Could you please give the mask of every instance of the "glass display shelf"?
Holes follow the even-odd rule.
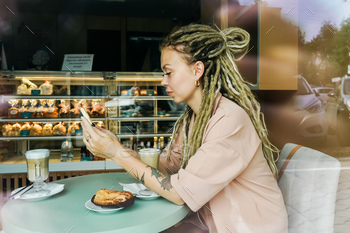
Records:
[[[65,135],[67,136],[62,135],[64,136],[28,136],[8,137],[0,137],[0,141],[13,140],[11,141],[26,140],[57,140],[70,139],[83,140],[83,136],[82,135],[74,136]],[[121,139],[134,138],[144,138],[163,137],[170,137],[172,132],[168,132],[170,133],[163,133],[165,134],[158,133],[152,134],[146,133],[148,134],[116,134],[117,137]]]
[[[68,77],[72,81],[76,80],[80,80],[83,78],[87,78],[97,80],[103,80],[108,77],[113,77],[113,73],[111,72],[81,72],[73,71],[75,72],[65,71],[48,71],[42,70],[38,71],[34,70],[4,70],[0,71],[0,76],[4,79],[22,79],[23,77],[28,78],[35,81],[40,80],[40,81],[45,80],[50,80],[48,81],[54,80],[58,81],[59,80],[67,80]]]
[[[65,122],[81,122],[81,119],[79,118],[0,118],[0,122],[60,122],[64,121]],[[91,118],[91,119],[93,122],[98,121],[106,121],[106,118]]]
[[[107,98],[117,100],[129,99],[138,100],[173,100],[173,98],[169,96],[160,96],[156,95],[148,96],[136,95],[136,96],[118,95],[108,95]]]
[[[151,121],[155,120],[164,121],[176,121],[178,119],[178,115],[177,117],[165,116],[155,116],[151,117],[108,117],[108,120],[121,121],[121,122],[130,121]],[[93,122],[93,117],[92,120]]]
[[[96,99],[103,99],[106,97],[104,96],[71,96],[64,96],[46,95],[1,95],[1,98],[5,100],[16,99],[55,99],[59,100],[62,99],[68,100],[85,99],[89,99],[87,100]]]

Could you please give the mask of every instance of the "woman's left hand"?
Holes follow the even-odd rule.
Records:
[[[112,159],[122,147],[122,145],[119,141],[117,137],[111,132],[100,127],[96,126],[97,127],[92,127],[86,119],[82,116],[82,123],[81,123],[83,130],[83,141],[90,152],[96,156],[103,157],[103,158]]]

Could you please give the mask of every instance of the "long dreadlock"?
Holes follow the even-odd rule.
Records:
[[[181,164],[181,168],[185,168],[190,157],[194,155],[200,146],[202,141],[204,130],[211,116],[211,110],[213,107],[214,101],[219,91],[226,97],[235,102],[246,111],[254,125],[258,135],[262,142],[262,148],[264,156],[273,174],[277,179],[277,170],[274,158],[274,152],[278,154],[278,150],[268,139],[266,126],[264,122],[263,114],[260,111],[260,105],[255,98],[247,84],[240,74],[235,62],[241,59],[248,51],[250,36],[245,30],[235,27],[228,28],[221,31],[206,25],[192,24],[180,28],[163,39],[160,49],[169,48],[173,49],[180,53],[189,66],[197,61],[202,61],[205,67],[205,72],[201,79],[204,94],[201,103],[200,108],[195,120],[191,135],[187,139],[188,128],[193,111],[189,105],[179,118],[175,125],[172,135],[172,139],[169,146],[168,157],[170,156],[170,152],[181,124],[183,125],[182,157]]]

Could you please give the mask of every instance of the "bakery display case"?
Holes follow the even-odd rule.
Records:
[[[1,129],[0,146],[0,173],[26,172],[24,151],[40,148],[50,149],[50,171],[89,170],[116,169],[121,168],[111,161],[104,161],[92,155],[84,146],[82,135],[80,107],[86,109],[94,123],[115,133],[123,144],[135,150],[146,147],[152,147],[163,148],[171,135],[174,124],[184,109],[185,105],[174,103],[160,84],[162,77],[161,73],[98,72],[35,71],[1,71],[0,86],[0,125]],[[63,163],[62,148],[69,144],[73,147],[70,159],[73,163]]]
[[[184,105],[174,103],[171,97],[169,97],[160,83],[162,79],[161,73],[117,73],[115,80],[105,82],[110,83],[109,88],[109,93],[105,105],[108,116],[109,129],[116,134],[122,139],[132,138],[136,137],[136,140],[143,141],[145,145],[149,140],[154,147],[154,137],[158,138],[163,137],[167,138],[171,134],[173,125],[184,109]]]

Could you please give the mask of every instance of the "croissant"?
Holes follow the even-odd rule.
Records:
[[[127,191],[117,191],[115,190],[99,189],[92,199],[92,202],[97,205],[116,208],[121,207],[127,207],[133,205],[135,198],[135,197],[131,192]]]

